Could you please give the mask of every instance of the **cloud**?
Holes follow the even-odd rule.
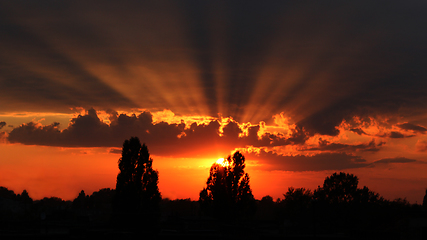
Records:
[[[134,136],[138,136],[144,141],[148,141],[147,144],[153,144],[161,142],[167,144],[181,132],[183,126],[175,124],[168,124],[163,122],[156,124],[152,124],[152,115],[147,112],[142,113],[138,116],[133,115],[129,116],[122,114],[118,116],[116,120],[110,119],[112,121],[110,125],[103,122],[98,116],[94,109],[89,109],[86,115],[81,115],[72,119],[69,126],[61,132],[58,128],[60,123],[55,123],[44,126],[32,122],[25,124],[13,129],[9,134],[8,140],[13,143],[18,142],[23,144],[56,146],[75,147],[120,147],[124,140]]]
[[[398,132],[392,131],[388,136],[388,137],[393,138],[405,138],[405,134],[404,136],[403,134]]]
[[[328,141],[321,138],[319,138],[319,140],[318,147],[306,148],[305,148],[301,150],[308,151],[322,151],[343,152],[353,152],[357,151],[366,152],[376,152],[380,150],[381,146],[382,146],[386,143],[384,142],[380,141],[377,145],[374,138],[369,143],[365,143],[354,145],[338,143],[331,143]]]
[[[397,139],[402,138],[408,138],[416,136],[414,135],[406,135],[400,132],[394,131],[390,131],[389,133],[379,134],[376,136],[386,138],[386,137],[389,138],[393,138]]]
[[[86,115],[80,115],[70,120],[69,126],[61,131],[59,128],[59,123],[53,123],[49,125],[43,125],[39,123],[29,122],[13,129],[8,136],[8,141],[12,143],[19,143],[31,145],[40,145],[70,147],[121,147],[124,140],[134,136],[139,137],[142,142],[146,143],[149,148],[154,154],[161,155],[177,155],[192,152],[208,152],[214,149],[226,149],[230,151],[236,148],[248,146],[280,146],[297,143],[293,134],[289,137],[282,134],[272,134],[267,132],[259,139],[258,134],[260,127],[259,125],[249,127],[247,135],[240,136],[243,132],[238,123],[232,120],[228,121],[223,128],[222,135],[220,135],[220,124],[218,120],[213,120],[204,124],[200,124],[194,123],[188,126],[184,123],[153,122],[153,115],[149,112],[144,112],[138,115],[119,114],[113,111],[109,111],[109,125],[99,118],[96,111],[93,108],[88,110]]]
[[[109,153],[116,154],[121,154],[122,153],[122,149],[118,148],[111,148],[109,151]]]
[[[0,11],[0,63],[2,67],[0,86],[0,101],[3,111],[41,111],[66,111],[71,107],[83,107],[94,106],[100,109],[128,110],[137,106],[151,111],[166,108],[180,114],[232,116],[238,122],[257,122],[270,120],[272,115],[282,112],[289,114],[304,134],[298,137],[317,134],[335,136],[340,132],[337,128],[341,122],[355,116],[374,117],[404,113],[404,118],[409,118],[426,109],[427,95],[425,46],[427,35],[423,28],[427,23],[425,15],[426,6],[422,2],[413,1],[403,7],[399,1],[389,1],[385,4],[368,1],[347,1],[331,5],[318,2],[273,1],[268,4],[252,1],[242,6],[238,1],[214,2],[173,1],[164,0],[153,3],[134,1],[123,3],[83,3],[79,1],[50,3],[40,2],[24,5],[13,2],[1,2]]]
[[[110,147],[109,153],[120,154],[123,141],[133,136],[139,137],[141,141],[147,144],[151,153],[155,155],[170,156],[203,156],[214,151],[223,154],[227,154],[234,149],[252,147],[261,149],[260,153],[247,153],[247,159],[258,161],[260,169],[271,170],[296,171],[310,171],[339,170],[372,166],[376,164],[401,163],[413,162],[417,160],[403,158],[388,158],[369,163],[361,157],[353,154],[360,152],[378,152],[385,143],[384,141],[377,142],[374,138],[369,142],[357,144],[333,143],[320,137],[317,147],[305,147],[306,133],[298,129],[290,130],[288,134],[266,132],[259,137],[260,125],[248,126],[245,134],[240,124],[230,118],[222,127],[220,121],[213,120],[200,124],[195,122],[187,126],[183,121],[180,123],[154,122],[152,113],[146,111],[137,115],[120,114],[114,111],[109,111],[109,123],[103,121],[98,115],[96,110],[92,108],[84,115],[80,115],[72,119],[67,128],[60,130],[60,124],[55,122],[48,125],[43,125],[39,123],[30,122],[15,128],[7,134],[3,133],[3,137],[12,143],[20,143],[30,145],[39,145],[69,147]],[[281,155],[277,153],[265,150],[266,148],[287,146],[294,145],[301,154],[290,156]],[[426,144],[422,141],[418,141],[417,145],[418,151],[425,151]],[[317,153],[308,155],[303,154],[311,151]]]
[[[419,125],[408,123],[404,123],[402,124],[398,124],[397,126],[404,130],[409,130],[415,132],[422,133],[420,134],[425,134],[427,130],[425,127]]]
[[[351,128],[350,131],[357,133],[359,135],[366,135],[366,133],[360,128]]]
[[[245,155],[248,160],[253,160],[258,161],[261,165],[256,167],[267,170],[296,171],[314,171],[335,170],[339,170],[365,167],[369,165],[366,160],[360,157],[346,154],[344,153],[322,153],[310,156],[301,155],[291,156],[286,156],[262,150],[259,154],[255,153],[249,153]]]
[[[417,160],[401,157],[380,159],[372,163],[369,163],[361,157],[345,153],[322,153],[311,155],[298,155],[290,156],[282,155],[269,151],[262,150],[258,153],[254,152],[246,153],[245,155],[248,160],[255,161],[257,168],[271,171],[275,170],[284,171],[313,171],[336,170],[340,170],[356,168],[373,167],[379,164],[408,163],[425,163]]]
[[[0,132],[0,141],[1,143],[5,143],[6,141],[7,136],[8,136],[6,132]],[[0,121],[0,131],[5,125],[6,127],[6,122],[2,121]]]
[[[420,162],[414,159],[410,159],[402,157],[397,157],[395,158],[386,158],[375,161],[373,164],[381,164],[398,163],[409,163]]]

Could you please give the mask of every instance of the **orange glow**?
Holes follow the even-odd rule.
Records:
[[[44,197],[54,196],[69,200],[74,199],[82,189],[88,194],[103,188],[114,188],[118,171],[117,162],[121,154],[110,154],[108,148],[68,148],[29,146],[17,144],[0,144],[3,159],[0,163],[0,184],[20,194],[25,188],[33,199],[40,199]],[[197,201],[199,193],[204,186],[206,179],[209,175],[209,169],[212,163],[222,164],[227,161],[221,158],[214,162],[212,161],[218,153],[205,153],[207,157],[193,158],[181,158],[152,156],[153,160],[153,167],[159,171],[159,188],[163,198],[178,199],[190,198]],[[408,165],[402,164],[394,164],[369,168],[364,168],[345,171],[359,176],[361,186],[365,185],[389,199],[393,199],[397,197],[406,197],[410,202],[422,201],[423,191],[417,191],[418,187],[423,189],[427,183],[424,174],[427,169],[427,164]],[[275,198],[282,198],[288,187],[304,187],[313,190],[319,185],[323,184],[324,178],[336,171],[304,172],[270,171],[259,170],[257,164],[251,164],[252,160],[248,157],[246,171],[249,175],[251,185],[255,199],[260,199],[267,194]],[[396,178],[401,182],[390,187],[388,182]],[[411,179],[418,175],[418,180],[413,183]],[[407,182],[411,182],[411,187],[407,188]]]
[[[2,153],[2,160],[0,163],[0,179],[1,185],[15,191],[15,193],[21,193],[25,188],[29,193],[30,197],[34,199],[40,199],[44,197],[56,196],[68,200],[74,199],[78,195],[78,191],[83,190],[87,193],[91,193],[102,188],[115,188],[115,178],[118,172],[117,163],[118,158],[114,155],[108,153],[108,149],[73,149],[52,147],[26,146],[18,144],[0,144],[0,150]]]
[[[313,190],[323,183],[324,178],[336,171],[302,172],[280,171],[265,171],[270,159],[251,159],[250,153],[259,153],[263,150],[270,151],[285,156],[296,156],[300,155],[311,156],[324,152],[318,149],[320,140],[333,144],[359,145],[369,143],[374,139],[374,143],[386,142],[379,151],[354,152],[369,164],[378,160],[400,156],[420,161],[413,165],[398,163],[358,169],[341,169],[342,171],[354,173],[360,178],[360,182],[387,198],[406,197],[412,202],[421,201],[423,189],[427,182],[423,174],[427,168],[427,164],[423,164],[425,159],[427,140],[423,135],[409,138],[385,138],[377,135],[400,131],[396,124],[386,127],[378,120],[360,128],[368,134],[359,135],[351,130],[351,125],[343,121],[339,127],[340,134],[336,136],[314,135],[301,145],[293,144],[278,146],[247,146],[231,149],[227,142],[208,142],[204,145],[179,149],[167,156],[152,155],[154,169],[159,170],[159,188],[164,198],[177,199],[189,198],[197,200],[209,174],[209,168],[215,163],[225,167],[229,164],[222,156],[228,156],[232,151],[239,150],[246,156],[246,171],[249,175],[254,196],[259,199],[266,195],[276,198],[282,197],[289,187],[304,187]],[[121,154],[110,153],[110,148],[70,148],[31,146],[7,143],[5,136],[13,128],[5,125],[2,130],[6,131],[0,144],[1,159],[0,164],[0,185],[20,193],[25,188],[33,199],[39,199],[44,197],[55,196],[68,200],[74,199],[82,189],[88,194],[103,188],[114,188],[118,171],[117,162]],[[262,133],[278,133],[287,135],[295,129],[295,123],[283,113],[273,116],[274,122],[270,125],[264,122],[254,123],[240,123],[230,118],[189,115],[180,117],[170,110],[152,112],[154,122],[181,123],[181,119],[187,126],[192,123],[203,124],[213,120],[221,122],[218,134],[229,121],[236,123],[244,133],[249,126],[259,125]],[[20,122],[33,121],[40,125],[46,125],[59,119],[67,127],[70,118],[83,113],[81,108],[73,114],[48,114],[44,116],[25,112],[0,115],[5,122],[14,124]],[[96,111],[102,122],[109,124],[109,114],[105,111]],[[144,109],[135,109],[128,111],[118,111],[118,113],[128,115],[141,113]],[[390,189],[387,182],[391,179],[398,179],[403,182]],[[414,177],[418,178],[419,182],[411,182]],[[381,176],[376,179],[371,176]]]

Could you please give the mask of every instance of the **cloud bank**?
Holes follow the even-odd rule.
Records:
[[[337,127],[343,120],[350,121],[355,115],[364,120],[369,118],[402,116],[416,120],[401,125],[401,129],[425,134],[427,122],[421,116],[425,112],[427,100],[426,48],[427,34],[423,27],[427,24],[427,6],[420,1],[376,3],[367,0],[335,3],[296,1],[247,2],[243,7],[239,1],[214,2],[174,1],[164,0],[153,3],[136,1],[99,3],[78,1],[40,2],[1,2],[0,7],[0,66],[0,102],[3,111],[56,111],[67,112],[74,107],[125,110],[141,108],[153,111],[165,108],[182,115],[229,116],[239,122],[271,121],[271,116],[283,112],[296,121],[296,125],[310,136],[318,134],[336,136],[340,133]],[[390,137],[403,137],[396,133]]]
[[[339,170],[372,166],[376,164],[405,163],[419,162],[413,159],[401,158],[385,158],[369,163],[359,154],[379,152],[386,145],[385,141],[372,138],[369,142],[354,144],[333,142],[320,137],[316,145],[306,143],[309,134],[300,129],[287,127],[287,133],[266,131],[264,124],[252,125],[241,124],[231,119],[223,123],[218,118],[201,123],[194,122],[186,124],[182,119],[180,123],[170,123],[163,121],[153,121],[153,114],[147,111],[137,114],[119,114],[114,111],[108,111],[108,121],[102,120],[94,108],[87,110],[86,115],[80,115],[72,119],[67,128],[60,130],[60,124],[55,122],[48,125],[32,122],[27,123],[13,129],[7,135],[3,132],[4,136],[11,143],[19,143],[29,145],[39,145],[65,147],[111,147],[111,153],[119,153],[124,140],[134,136],[139,137],[149,148],[152,154],[162,156],[187,157],[202,156],[217,150],[227,153],[236,149],[242,149],[247,152],[247,158],[257,163],[258,168],[266,170],[299,171],[310,171]],[[274,149],[289,147],[294,149],[287,154],[279,153]],[[418,145],[419,151],[426,151],[424,146],[420,141]],[[258,149],[258,151],[249,151],[249,149]]]

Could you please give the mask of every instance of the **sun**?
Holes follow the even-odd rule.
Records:
[[[224,167],[228,166],[229,165],[228,161],[223,158],[219,158],[216,162],[216,164],[218,164]]]

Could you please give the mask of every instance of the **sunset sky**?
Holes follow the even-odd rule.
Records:
[[[257,200],[268,194],[275,198],[282,198],[288,187],[304,187],[314,190],[327,176],[340,171],[351,173],[359,177],[359,187],[367,186],[387,199],[406,198],[412,203],[421,203],[427,186],[427,44],[427,1],[421,1],[197,1],[31,1],[0,1],[0,185],[20,193],[25,188],[33,199],[55,196],[68,200],[76,198],[81,189],[89,194],[102,188],[114,188],[123,141],[135,135],[148,146],[155,167],[159,172],[159,188],[164,198],[189,198],[196,200],[208,177],[210,165],[239,149],[244,154],[253,192]]]

